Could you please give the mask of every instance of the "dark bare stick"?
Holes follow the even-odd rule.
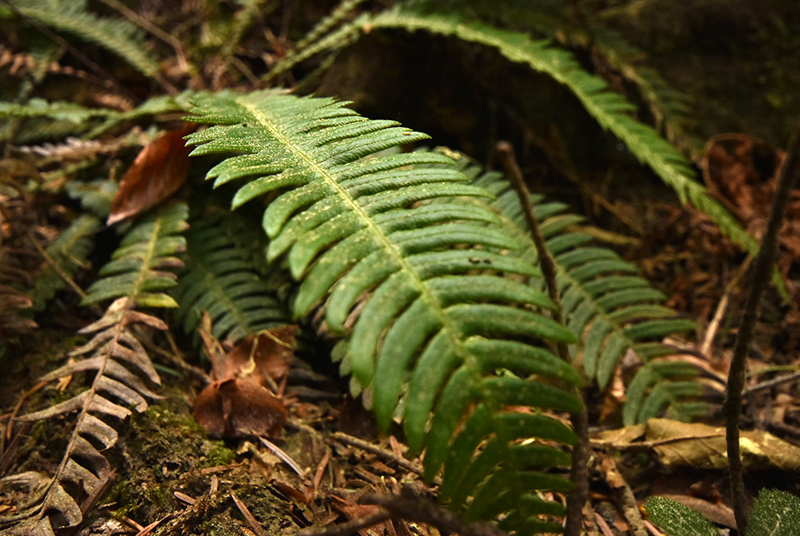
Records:
[[[553,314],[554,318],[559,324],[564,325],[561,303],[556,277],[556,266],[546,247],[538,222],[534,214],[528,191],[524,183],[521,171],[514,156],[513,148],[508,142],[502,141],[497,143],[497,152],[506,167],[507,174],[519,198],[527,224],[538,253],[539,260],[549,296],[557,307]],[[575,487],[568,497],[565,536],[580,536],[583,518],[582,511],[588,497],[588,469],[587,462],[589,453],[588,416],[585,406],[582,411],[570,415],[573,429],[579,440],[572,453],[572,465],[570,477]],[[566,362],[571,362],[567,344],[558,342],[558,355]],[[585,400],[583,393],[576,389],[578,396]]]
[[[740,328],[737,335],[729,374],[726,399],[722,409],[726,419],[726,435],[729,464],[731,493],[739,536],[745,536],[748,508],[746,499],[739,439],[739,425],[742,406],[742,394],[745,384],[745,367],[757,320],[760,301],[766,288],[777,253],[778,236],[790,198],[790,193],[800,175],[800,127],[794,132],[787,151],[787,156],[780,170],[779,180],[768,223],[759,252],[756,258]]]

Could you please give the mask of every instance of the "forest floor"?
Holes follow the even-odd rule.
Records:
[[[443,513],[402,502],[405,486],[424,498],[435,498],[435,489],[422,483],[420,460],[406,459],[399,429],[395,435],[380,435],[368,412],[347,394],[347,384],[329,364],[324,345],[303,339],[291,361],[283,398],[289,414],[285,429],[268,444],[254,436],[211,439],[191,414],[194,401],[210,378],[190,341],[154,341],[150,344],[163,376],[162,399],[125,421],[118,444],[106,454],[116,473],[103,494],[87,506],[83,534],[189,535],[288,535],[311,526],[306,535],[333,535],[320,528],[372,517],[373,527],[354,526],[360,535],[438,535],[454,529]],[[756,16],[745,3],[709,2],[703,19],[666,1],[668,17],[646,19],[622,9],[612,17],[620,31],[649,53],[652,63],[667,80],[698,103],[682,141],[708,187],[756,237],[763,232],[782,152],[800,110],[800,34],[790,21],[780,19],[790,6]],[[553,197],[561,195],[588,218],[586,228],[611,245],[668,296],[668,305],[700,325],[693,339],[668,341],[676,346],[676,359],[689,360],[702,371],[710,403],[721,405],[726,374],[741,311],[749,262],[741,251],[726,241],[707,217],[679,203],[647,171],[608,156],[611,165],[585,164],[575,157],[575,174],[589,178],[582,185],[570,183],[557,169],[541,173],[541,151],[519,151],[532,183]],[[660,419],[625,429],[618,425],[626,372],[624,362],[608,393],[592,393],[591,509],[586,511],[587,525],[603,536],[636,533],[636,516],[627,511],[651,495],[668,496],[697,509],[724,529],[735,527],[726,484],[724,431],[719,409],[702,423],[682,424]],[[744,425],[753,448],[746,455],[748,490],[753,493],[769,486],[800,494],[800,356],[800,193],[794,193],[777,263],[792,297],[788,304],[772,288],[764,304],[750,358]],[[2,358],[0,409],[3,414],[0,471],[51,470],[71,432],[71,420],[61,417],[28,424],[16,423],[10,441],[7,426],[22,393],[30,393],[28,403],[40,401],[36,378],[58,367],[76,340],[75,331],[94,319],[75,296],[61,297],[32,334],[18,337]],[[504,135],[517,142],[525,136],[511,118],[500,119],[496,136],[475,142],[483,124],[460,119],[459,105],[429,113],[404,104],[403,96],[367,89],[372,84],[394,85],[399,77],[390,74],[378,81],[373,60],[379,43],[369,43],[343,54],[316,88],[317,92],[355,101],[354,107],[366,116],[397,118],[409,127],[433,133],[435,142],[453,142],[479,159]],[[436,40],[395,46],[399,56],[436,44]],[[12,510],[20,497],[5,493],[0,500],[0,517]],[[446,93],[461,85],[462,72],[433,90]],[[379,505],[380,497],[394,497],[392,520]],[[14,78],[10,65],[0,65],[0,77]],[[626,175],[611,185],[601,173]],[[52,199],[42,210],[67,210]],[[431,91],[413,95],[418,102],[432,98]],[[664,38],[663,25],[681,29]],[[659,533],[644,521],[650,535]],[[463,108],[475,106],[467,96]],[[493,91],[489,80],[482,90]]]

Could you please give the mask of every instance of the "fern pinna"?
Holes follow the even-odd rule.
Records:
[[[147,387],[145,379],[160,385],[159,376],[132,326],[138,325],[164,331],[168,327],[162,320],[136,309],[143,307],[168,307],[176,305],[173,299],[160,291],[174,285],[175,275],[166,269],[180,267],[180,261],[174,256],[186,247],[180,234],[185,229],[188,210],[185,204],[174,204],[144,219],[127,232],[113,258],[100,272],[102,278],[89,288],[84,304],[115,299],[100,319],[82,329],[80,333],[91,337],[89,342],[71,351],[71,362],[39,379],[44,383],[83,372],[94,372],[94,378],[89,388],[62,402],[43,410],[20,416],[17,420],[31,422],[77,411],[76,425],[54,475],[50,479],[38,473],[30,472],[15,476],[18,482],[27,484],[31,489],[31,501],[20,508],[20,514],[0,519],[1,524],[17,522],[10,534],[51,536],[58,529],[77,526],[83,518],[82,504],[92,506],[87,500],[98,496],[112,476],[111,466],[101,451],[116,445],[119,434],[111,422],[124,419],[131,414],[130,407],[140,412],[148,408],[147,399],[160,398]],[[39,493],[42,481],[46,482],[43,494]]]
[[[643,363],[626,390],[627,399],[623,411],[624,424],[634,424],[661,415],[665,409],[675,418],[686,420],[698,412],[708,411],[708,406],[698,401],[704,394],[703,384],[697,381],[698,370],[690,364],[683,362],[659,362],[657,358],[675,351],[660,342],[666,336],[693,330],[696,326],[692,321],[677,317],[673,310],[661,305],[666,297],[638,275],[636,267],[622,259],[612,250],[592,245],[592,237],[586,233],[570,231],[568,227],[581,221],[583,217],[564,213],[565,205],[552,202],[544,203],[541,196],[532,196],[535,216],[539,219],[547,247],[554,260],[565,322],[579,340],[571,349],[573,363],[578,366],[603,389],[607,387],[620,360],[626,351],[633,351]],[[519,252],[528,263],[538,265],[538,254],[529,233],[517,194],[499,172],[481,173],[479,167],[471,167],[465,171],[478,184],[496,195],[495,206],[507,229],[525,245]]]
[[[521,245],[503,229],[497,216],[484,205],[434,201],[456,197],[491,198],[485,189],[472,185],[447,156],[435,153],[406,153],[378,156],[379,151],[427,137],[391,122],[367,120],[332,99],[299,98],[269,91],[242,96],[227,94],[197,96],[191,121],[215,125],[189,136],[194,155],[237,152],[207,173],[218,185],[247,177],[233,200],[234,207],[271,192],[279,191],[264,211],[263,226],[270,239],[268,260],[285,258],[292,275],[301,282],[293,303],[294,316],[302,318],[321,305],[329,330],[348,336],[346,361],[357,383],[372,395],[377,420],[384,429],[400,416],[412,452],[425,451],[425,477],[431,481],[444,466],[442,498],[466,509],[468,517],[491,519],[505,513],[501,526],[527,533],[557,530],[560,524],[540,519],[541,514],[560,515],[564,508],[537,495],[540,490],[568,491],[569,480],[541,469],[568,465],[569,457],[553,443],[573,444],[573,431],[545,411],[579,411],[583,403],[566,388],[580,381],[576,371],[546,349],[552,341],[575,342],[571,332],[537,311],[553,305],[543,293],[517,280],[537,274],[535,267],[508,253]]]

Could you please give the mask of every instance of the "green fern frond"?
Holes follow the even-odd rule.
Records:
[[[89,182],[72,181],[67,183],[64,188],[70,198],[79,200],[83,209],[90,212],[99,219],[105,220],[110,212],[113,199],[118,189],[118,184],[111,180],[97,180]]]
[[[176,315],[178,321],[182,323],[186,333],[196,334],[204,311],[208,311],[212,321],[212,333],[219,340],[235,340],[288,322],[289,315],[284,306],[275,296],[275,289],[254,269],[252,250],[244,249],[232,235],[231,216],[219,216],[194,220],[186,234],[187,249],[184,255],[185,270],[179,274],[178,285],[171,293],[179,305]],[[261,256],[263,250],[255,243]]]
[[[151,56],[146,49],[142,33],[139,28],[124,19],[102,18],[86,10],[86,2],[79,0],[9,0],[22,15],[55,29],[67,32],[87,41],[92,42],[116,54],[126,60],[132,66],[149,77],[155,76],[159,69],[158,63]]]
[[[747,525],[747,534],[759,536],[792,536],[800,533],[800,497],[784,491],[768,489],[763,489],[753,505]],[[648,499],[643,505],[650,519],[657,528],[672,536],[716,536],[721,532],[699,512],[668,498],[656,496]]]
[[[569,89],[579,100],[585,109],[603,128],[607,129],[625,143],[629,151],[644,164],[650,167],[663,181],[674,189],[683,203],[689,202],[712,219],[726,236],[752,254],[758,252],[758,244],[724,206],[708,194],[706,188],[692,178],[694,173],[687,161],[652,128],[636,121],[628,115],[633,106],[608,88],[606,82],[582,69],[569,52],[552,47],[549,40],[534,41],[526,34],[498,29],[482,23],[466,23],[454,16],[435,14],[419,14],[411,8],[398,7],[362,21],[367,28],[398,28],[410,31],[421,30],[495,48],[510,61],[527,64],[533,70],[546,74]],[[773,280],[784,296],[788,296],[778,271],[773,271]]]
[[[186,249],[186,239],[179,235],[187,228],[188,207],[183,203],[177,203],[158,211],[135,224],[126,234],[119,247],[112,256],[112,260],[101,269],[99,274],[100,278],[90,286],[82,304],[87,305],[114,298],[125,297],[137,307],[177,307],[177,303],[169,295],[160,292],[176,285],[176,275],[167,269],[181,268],[183,264],[175,255]]]
[[[357,6],[366,0],[344,0],[325,17],[295,45],[294,52],[298,52],[304,49],[309,45],[317,41],[336,26],[349,16]]]
[[[186,91],[174,96],[160,96],[149,99],[132,110],[124,112],[107,108],[88,108],[77,104],[60,101],[51,102],[38,98],[30,99],[25,105],[0,101],[0,119],[11,118],[25,119],[29,121],[13,141],[20,143],[35,140],[56,138],[74,134],[82,134],[83,139],[94,139],[123,122],[135,120],[142,117],[185,111],[188,106],[188,101],[196,92]],[[7,124],[0,123],[0,139],[7,139],[10,133]]]
[[[283,73],[305,60],[315,55],[325,52],[335,52],[353,41],[360,31],[359,24],[349,23],[341,25],[338,30],[332,30],[348,17],[364,0],[343,0],[334,10],[325,17],[295,45],[294,49],[288,52],[286,56],[276,63],[265,77],[270,80]]]
[[[655,496],[647,499],[644,506],[650,520],[660,529],[672,536],[718,536],[720,533],[713,524],[697,511],[666,497]]]
[[[564,319],[579,341],[570,348],[575,364],[581,366],[589,378],[596,379],[601,388],[607,387],[619,361],[628,350],[634,351],[645,363],[628,390],[625,411],[626,423],[632,415],[634,422],[642,422],[661,413],[666,407],[679,414],[683,404],[693,404],[702,393],[702,383],[689,381],[698,375],[693,366],[681,364],[681,373],[666,374],[660,364],[646,362],[673,351],[658,342],[667,336],[696,329],[694,322],[676,317],[675,312],[661,305],[665,297],[644,279],[636,275],[637,269],[609,249],[591,246],[591,237],[584,233],[570,232],[567,227],[580,221],[580,217],[563,213],[565,206],[559,203],[541,203],[541,196],[532,197],[535,214],[541,223],[541,230],[556,266]],[[527,227],[517,195],[499,172],[481,174],[476,166],[466,171],[475,178],[475,183],[496,194],[495,204],[508,230],[525,246],[520,252],[522,258],[533,265],[538,265],[538,254]]]
[[[264,212],[263,226],[270,239],[268,259],[284,258],[293,276],[301,281],[293,306],[295,316],[302,318],[321,305],[330,331],[349,336],[346,350],[354,378],[371,392],[378,421],[384,430],[400,413],[412,452],[425,451],[425,477],[430,481],[444,466],[445,478],[457,481],[470,515],[491,518],[502,513],[519,529],[552,530],[538,515],[562,510],[536,498],[536,490],[569,490],[569,481],[541,470],[569,462],[561,450],[540,440],[575,442],[570,428],[536,410],[578,411],[583,403],[562,386],[579,383],[577,372],[541,346],[541,341],[574,342],[571,332],[535,310],[553,306],[545,294],[505,275],[533,276],[535,268],[506,252],[520,245],[502,229],[495,214],[481,204],[430,202],[458,196],[485,198],[492,194],[469,183],[448,157],[434,153],[405,153],[373,157],[378,151],[427,137],[387,121],[370,121],[330,99],[297,98],[270,91],[243,96],[223,95],[198,97],[191,121],[216,124],[189,136],[195,155],[226,152],[244,153],[221,162],[207,174],[217,185],[244,178],[249,179],[234,196],[233,207],[271,192],[280,191]],[[464,480],[478,462],[485,480]],[[482,496],[497,497],[498,488],[508,501],[481,501]],[[534,414],[511,409],[522,406],[534,408]],[[452,449],[461,449],[456,462],[451,456]],[[500,368],[517,374],[497,376]]]
[[[24,104],[18,104],[6,102],[0,102],[0,119],[11,118],[32,118],[39,117],[71,122],[77,124],[82,124],[94,117],[120,113],[114,110],[88,108],[68,102],[51,102],[35,97]]]
[[[367,20],[367,16],[363,16],[350,23],[345,23],[337,29],[321,37],[317,40],[308,44],[303,48],[291,52],[284,58],[275,64],[272,69],[268,72],[265,78],[271,80],[302,62],[318,54],[327,53],[334,53],[350,44],[354,42],[363,30],[362,23]]]
[[[72,277],[78,269],[84,266],[88,255],[94,244],[93,235],[102,228],[102,221],[97,217],[90,214],[85,214],[75,219],[46,249],[48,263],[38,276],[32,294],[34,311],[41,312],[53,296],[67,284],[63,276]]]

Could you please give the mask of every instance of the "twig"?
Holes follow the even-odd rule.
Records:
[[[244,517],[248,524],[248,527],[258,536],[268,536],[267,532],[256,519],[243,502],[238,498],[233,490],[230,490],[229,493],[237,507]]]
[[[734,348],[734,352],[730,368],[726,400],[722,408],[727,421],[726,430],[727,450],[729,462],[731,495],[737,527],[740,536],[745,536],[748,511],[743,475],[743,467],[740,450],[739,437],[739,425],[742,406],[742,393],[744,388],[746,361],[753,338],[760,302],[770,277],[777,253],[778,236],[790,198],[790,193],[800,174],[800,125],[798,125],[789,144],[786,158],[780,170],[778,185],[773,202],[767,227],[755,262],[748,294]]]
[[[347,536],[372,526],[388,521],[393,516],[387,511],[383,510],[372,514],[345,522],[325,527],[309,527],[301,530],[294,535],[296,536]]]
[[[365,441],[341,432],[335,432],[332,437],[341,442],[358,448],[367,451],[394,462],[405,469],[418,475],[422,475],[423,470],[419,465],[404,458],[388,450],[384,449]]]
[[[418,495],[408,487],[404,487],[399,496],[388,497],[374,496],[368,496],[364,498],[364,503],[377,505],[383,507],[390,513],[392,518],[398,518],[419,523],[424,523],[437,529],[441,532],[455,533],[461,536],[506,536],[505,532],[486,522],[477,522],[467,525],[462,522],[457,515],[441,508],[432,502]]]
[[[709,355],[715,337],[725,313],[728,305],[730,296],[733,291],[739,284],[743,276],[749,268],[754,258],[752,255],[748,255],[744,262],[738,269],[732,280],[727,285],[721,298],[714,315],[706,331],[703,342],[700,347],[700,352],[704,357]]]
[[[601,469],[605,474],[607,483],[611,488],[614,495],[618,503],[621,503],[623,515],[629,525],[631,533],[635,536],[647,536],[647,532],[635,497],[630,487],[620,473],[613,457],[607,456],[601,461]]]
[[[555,262],[547,249],[537,220],[534,214],[528,191],[524,183],[521,170],[514,156],[513,148],[510,143],[503,141],[497,143],[497,151],[506,168],[508,175],[520,201],[527,224],[538,253],[541,268],[549,296],[557,306],[553,314],[554,320],[563,326],[564,321],[557,281]],[[585,405],[582,411],[570,414],[573,429],[579,440],[572,453],[572,465],[570,478],[575,486],[567,500],[567,513],[564,536],[580,536],[583,522],[582,510],[588,498],[588,459],[589,453],[588,414]],[[567,345],[560,341],[557,345],[559,357],[567,363],[571,362]],[[587,398],[579,390],[575,389],[583,401]]]
[[[743,393],[743,397],[747,397],[757,392],[800,379],[800,371],[776,377],[745,389]]]
[[[261,436],[258,437],[262,444],[266,447],[281,460],[285,463],[296,473],[301,477],[305,476],[305,471],[286,453],[284,451],[268,440]]]
[[[82,299],[86,297],[86,294],[83,290],[58,264],[47,252],[43,246],[39,242],[34,235],[33,230],[28,230],[28,237],[34,247],[37,251],[47,263],[66,284]]]

